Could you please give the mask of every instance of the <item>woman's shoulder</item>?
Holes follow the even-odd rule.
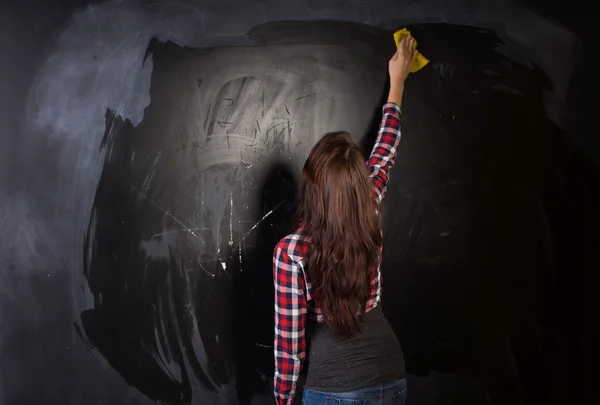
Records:
[[[276,246],[275,251],[275,255],[280,251],[286,254],[295,262],[302,262],[308,251],[309,245],[309,238],[303,233],[301,229],[299,229],[294,232],[286,236],[280,240]]]

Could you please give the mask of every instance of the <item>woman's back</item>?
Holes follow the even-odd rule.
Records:
[[[337,336],[323,323],[316,323],[309,321],[307,325],[307,340],[306,375],[305,388],[328,392],[345,392],[358,390],[381,383],[402,379],[406,377],[406,372],[403,354],[398,341],[382,312],[381,307],[377,306],[365,314],[361,320],[361,331],[357,333],[351,338],[341,339]]]

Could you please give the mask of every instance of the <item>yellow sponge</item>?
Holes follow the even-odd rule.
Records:
[[[429,63],[429,60],[420,53],[418,53],[412,66],[410,72],[416,72],[422,68]],[[399,47],[401,39],[406,35],[410,35],[410,31],[405,28],[397,31],[393,35],[397,47]],[[415,38],[413,49],[415,49],[417,45],[416,39]]]

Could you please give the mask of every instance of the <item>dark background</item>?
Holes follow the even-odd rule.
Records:
[[[289,230],[303,156],[326,125],[345,126],[368,145],[385,87],[385,64],[392,47],[390,33],[408,24],[431,64],[408,80],[404,112],[404,137],[385,202],[384,309],[403,346],[410,376],[409,404],[517,404],[597,403],[598,317],[598,228],[600,143],[595,113],[598,63],[592,14],[578,1],[551,6],[535,1],[292,2],[119,2],[107,3],[26,1],[2,4],[0,15],[0,392],[1,404],[140,404],[271,403],[272,353],[272,295],[270,261],[271,246]],[[212,135],[216,126],[238,125],[237,132],[265,110],[249,110],[261,94],[274,106],[282,93],[299,103],[277,110],[265,151],[242,165],[219,160],[217,140],[195,141],[187,125],[198,117],[199,134]],[[288,81],[247,80],[217,67],[249,64],[286,72],[304,67],[291,89]],[[204,90],[229,73],[232,79],[214,97],[249,102],[220,106],[203,99]],[[252,46],[256,58],[234,59],[238,45]],[[302,105],[294,93],[317,88],[315,100]],[[281,133],[279,121],[288,113],[297,127]],[[331,77],[311,71],[314,64],[334,73]],[[367,25],[334,22],[308,23],[323,18]],[[235,232],[227,233],[229,219],[236,219]],[[297,144],[282,142],[293,131]]]

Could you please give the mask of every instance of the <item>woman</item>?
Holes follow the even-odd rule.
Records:
[[[326,134],[313,148],[304,166],[299,230],[279,241],[274,253],[275,315],[275,396],[279,405],[289,405],[293,403],[301,370],[306,370],[303,398],[304,405],[352,403],[387,405],[404,404],[406,393],[406,373],[400,345],[380,309],[381,285],[380,269],[382,246],[379,208],[385,192],[389,171],[393,164],[400,139],[400,110],[405,80],[418,51],[413,49],[414,40],[406,35],[389,63],[390,87],[388,101],[383,107],[383,116],[375,145],[366,165],[359,146],[351,142],[349,134],[340,132]]]

